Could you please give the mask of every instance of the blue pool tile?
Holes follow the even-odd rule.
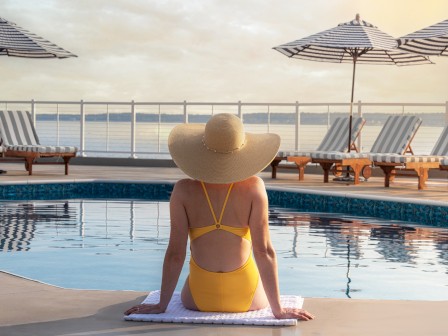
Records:
[[[442,206],[418,204],[412,203],[387,201],[375,199],[370,199],[346,197],[330,195],[321,195],[297,193],[286,191],[268,191],[269,199],[272,205],[289,208],[295,208],[300,211],[317,212],[326,212],[343,213],[348,215],[374,217],[393,220],[399,220],[437,226],[448,227],[448,206]]]

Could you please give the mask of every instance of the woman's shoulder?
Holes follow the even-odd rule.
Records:
[[[189,179],[190,178],[187,178],[179,180],[175,183],[173,193],[174,191],[179,192],[190,192],[192,188],[197,188],[197,187],[199,183],[197,180]]]
[[[257,187],[261,187],[264,189],[265,187],[264,182],[260,177],[256,176],[252,176],[247,179],[243,181],[239,182],[239,183],[241,186],[250,188]]]
[[[180,186],[182,187],[195,184],[199,181],[188,178],[178,180],[175,184],[175,186]]]
[[[183,198],[183,197],[195,192],[196,189],[197,191],[197,184],[198,182],[194,180],[186,178],[187,179],[182,179],[177,181],[174,186],[173,189],[171,196],[174,197],[172,196]]]
[[[259,177],[257,176],[251,176],[251,177],[243,181],[237,183],[238,187],[241,191],[247,195],[251,195],[252,197],[253,198],[259,196],[263,196],[266,192],[264,181]]]

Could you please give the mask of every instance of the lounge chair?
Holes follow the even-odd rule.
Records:
[[[348,131],[349,117],[338,117],[333,122],[319,146],[317,147],[316,151],[337,151],[346,152],[348,149]],[[311,160],[311,153],[314,151],[279,151],[275,159],[271,162],[272,172],[272,178],[276,178],[277,167],[286,167],[284,166],[279,166],[279,162],[286,160],[290,162],[294,162],[299,171],[299,179],[300,181],[304,180],[304,173],[305,167]],[[355,141],[359,135],[361,130],[365,123],[365,119],[358,117],[354,117],[352,124],[351,149],[357,151]]]
[[[372,163],[370,156],[376,154],[396,154],[403,155],[406,153],[414,154],[410,145],[422,121],[420,118],[413,116],[390,116],[387,120],[374,143],[369,153],[361,153],[351,152],[347,153],[339,152],[317,152],[311,154],[312,162],[319,163],[324,171],[324,182],[328,183],[329,172],[332,166],[336,164],[345,167],[349,167],[353,170],[354,178],[354,184],[359,184],[359,178],[362,172],[365,168],[369,168]]]
[[[373,161],[374,165],[379,166],[383,171],[385,175],[384,186],[389,188],[391,179],[395,176],[395,169],[399,168],[405,170],[411,170],[417,173],[418,179],[418,189],[420,190],[426,188],[426,181],[428,178],[429,169],[439,168],[442,169],[448,169],[448,142],[448,125],[443,130],[430,155],[414,155],[410,156],[402,155],[381,155],[379,154],[371,155],[370,159]],[[447,160],[445,165],[444,160]]]
[[[33,164],[61,164],[65,165],[65,174],[68,175],[68,170],[69,160],[76,156],[77,148],[72,146],[49,146],[41,145],[35,129],[29,112],[15,111],[0,111],[0,127],[1,143],[4,153],[5,158],[11,157],[18,158],[23,158],[25,161],[25,167],[31,176]],[[64,162],[58,161],[53,161],[37,162],[36,160],[44,157],[51,157],[62,158]]]

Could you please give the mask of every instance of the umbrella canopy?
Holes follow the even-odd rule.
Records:
[[[443,21],[402,37],[398,39],[398,48],[410,52],[426,55],[448,56],[448,19]]]
[[[289,57],[315,61],[342,63],[386,64],[395,65],[409,65],[431,63],[428,58],[421,55],[414,54],[397,49],[398,44],[395,38],[383,32],[373,25],[363,20],[361,21],[358,14],[355,19],[349,22],[342,23],[331,29],[291,42],[273,48]]]
[[[29,32],[13,23],[2,18],[0,18],[0,55],[4,55],[17,57],[34,58],[58,58],[77,57],[68,51],[61,48],[47,40],[34,34]]]
[[[354,93],[356,63],[375,64],[396,65],[400,66],[433,63],[425,56],[411,53],[397,49],[398,43],[395,38],[383,32],[373,25],[361,19],[358,13],[353,21],[342,23],[335,27],[313,35],[294,41],[274,47],[274,49],[289,57],[314,61],[341,63],[353,63],[352,85],[351,96],[348,147],[350,152],[353,103]]]

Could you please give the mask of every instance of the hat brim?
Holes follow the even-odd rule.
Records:
[[[175,163],[184,173],[193,178],[204,182],[222,184],[242,181],[260,172],[272,162],[278,151],[280,144],[280,137],[276,134],[269,133],[261,134],[245,133],[246,137],[245,143],[241,148],[229,153],[218,153],[209,149],[204,145],[203,140],[205,125],[199,124],[182,124],[175,127],[171,132],[168,141],[168,145],[170,153]]]

